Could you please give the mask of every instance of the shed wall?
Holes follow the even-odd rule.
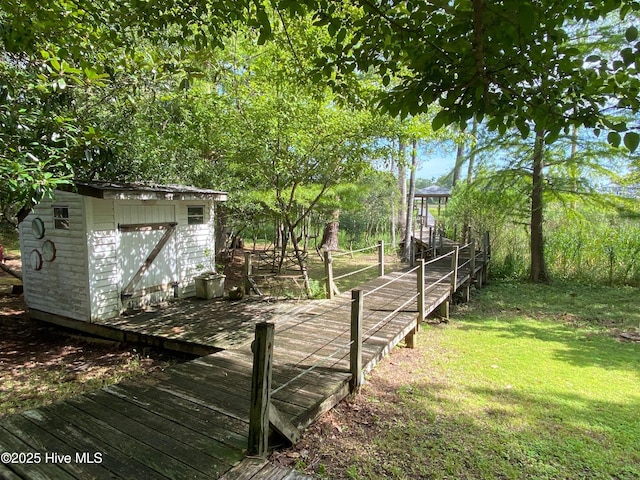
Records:
[[[79,320],[89,320],[89,283],[87,271],[87,258],[85,214],[83,197],[76,194],[64,192],[55,192],[55,199],[46,198],[35,207],[25,220],[20,223],[20,243],[23,262],[23,277],[25,301],[29,309],[38,310]],[[55,257],[52,261],[42,260],[41,270],[35,270],[31,264],[31,257],[43,252],[44,243],[48,240],[54,243],[55,249]],[[69,229],[54,229],[54,207],[67,207],[69,214]],[[39,239],[34,235],[32,221],[40,217],[45,227],[44,236]]]
[[[215,267],[214,202],[184,201],[179,204],[176,212],[178,221],[177,238],[178,262],[180,281],[179,291],[181,296],[195,296],[195,290],[194,276],[206,271],[213,271]],[[187,215],[189,205],[196,206],[204,206],[205,217],[203,224],[189,225]]]
[[[118,242],[115,216],[114,201],[94,198],[85,196],[87,216],[87,228],[88,268],[91,302],[91,321],[102,319],[112,318],[120,314],[121,305],[118,287],[120,283],[120,273],[118,267]]]

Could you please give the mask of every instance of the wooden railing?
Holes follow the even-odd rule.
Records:
[[[326,297],[331,300],[336,295],[340,294],[339,290],[336,285],[335,281],[366,271],[373,268],[378,268],[378,276],[384,276],[385,269],[384,252],[384,243],[381,239],[378,244],[360,249],[346,252],[334,253],[327,251],[324,252],[325,282]],[[341,257],[375,249],[377,249],[378,255],[378,262],[376,263],[339,276],[334,276],[333,267],[334,259]]]
[[[460,286],[459,279],[464,279],[463,287],[467,289],[474,283],[479,287],[485,278],[487,263],[490,253],[487,234],[483,240],[483,249],[478,253],[474,239],[462,246],[455,245],[449,252],[431,260],[419,259],[416,266],[391,279],[387,282],[367,292],[357,289],[352,290],[351,301],[341,307],[348,307],[350,312],[350,342],[344,345],[336,345],[336,350],[273,390],[271,369],[273,362],[274,323],[257,323],[252,350],[254,354],[248,451],[252,454],[265,457],[268,452],[268,439],[271,428],[292,443],[298,442],[300,432],[277,408],[271,401],[272,395],[282,390],[336,356],[349,351],[350,376],[349,387],[350,392],[357,392],[364,380],[363,343],[386,325],[410,304],[416,301],[418,313],[415,320],[408,324],[401,332],[408,348],[414,348],[420,323],[424,321],[427,315],[439,307],[439,315],[448,319],[450,301]],[[363,332],[363,327],[366,298],[402,279],[416,272],[416,294],[408,296],[403,303]],[[451,269],[439,278],[426,285],[426,269],[431,265],[445,261],[447,257],[451,257]],[[430,293],[436,293],[427,310],[426,300]],[[478,269],[478,255],[482,255],[482,268]],[[333,314],[339,305],[322,315]],[[308,321],[317,321],[319,316],[310,316]],[[435,291],[442,284],[448,287]],[[383,243],[378,246],[383,252]],[[481,274],[476,279],[476,272]]]

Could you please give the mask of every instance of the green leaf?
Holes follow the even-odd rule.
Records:
[[[629,42],[635,41],[638,37],[638,31],[636,27],[635,26],[631,26],[626,30],[625,35],[626,40]]]
[[[621,136],[618,132],[612,131],[608,133],[607,139],[608,143],[614,147],[618,147],[620,145],[621,141]]]
[[[636,132],[627,132],[624,136],[624,144],[631,153],[635,152],[637,148],[640,143],[640,135]]]
[[[447,112],[444,110],[442,110],[436,114],[432,121],[432,127],[433,131],[436,131],[440,129],[445,123],[447,115]]]
[[[530,131],[530,127],[526,121],[526,120],[521,117],[518,117],[515,121],[517,127],[520,132],[523,139],[526,139],[529,135]]]

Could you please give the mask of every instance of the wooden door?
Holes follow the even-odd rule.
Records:
[[[119,248],[120,290],[124,306],[125,300],[155,294],[156,297],[163,292],[167,295],[172,295],[172,286],[178,279],[177,250],[175,234],[176,216],[174,205],[158,205],[124,204],[117,207],[116,211],[120,241]]]

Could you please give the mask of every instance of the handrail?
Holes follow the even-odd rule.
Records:
[[[332,258],[341,257],[341,256],[350,255],[354,253],[357,253],[368,250],[375,249],[379,248],[379,245],[372,245],[374,246],[365,247],[360,249],[348,251],[349,252],[341,252],[334,254],[332,254]]]
[[[405,276],[416,271],[420,267],[418,266],[415,267],[402,274],[397,277],[396,277],[382,285],[373,289],[373,290],[363,293],[363,297],[365,297],[381,289],[386,287],[392,283],[393,283],[399,280]]]
[[[334,281],[337,280],[341,279],[357,274],[372,268],[377,268],[379,264],[373,264],[355,271],[344,274],[333,278]]]
[[[391,317],[398,313],[406,306],[411,303],[421,294],[417,293],[399,307],[390,313],[376,324],[368,329],[366,332],[363,332],[363,336],[367,334],[378,327],[383,323],[388,323]],[[371,338],[372,334],[370,336],[366,338]]]

